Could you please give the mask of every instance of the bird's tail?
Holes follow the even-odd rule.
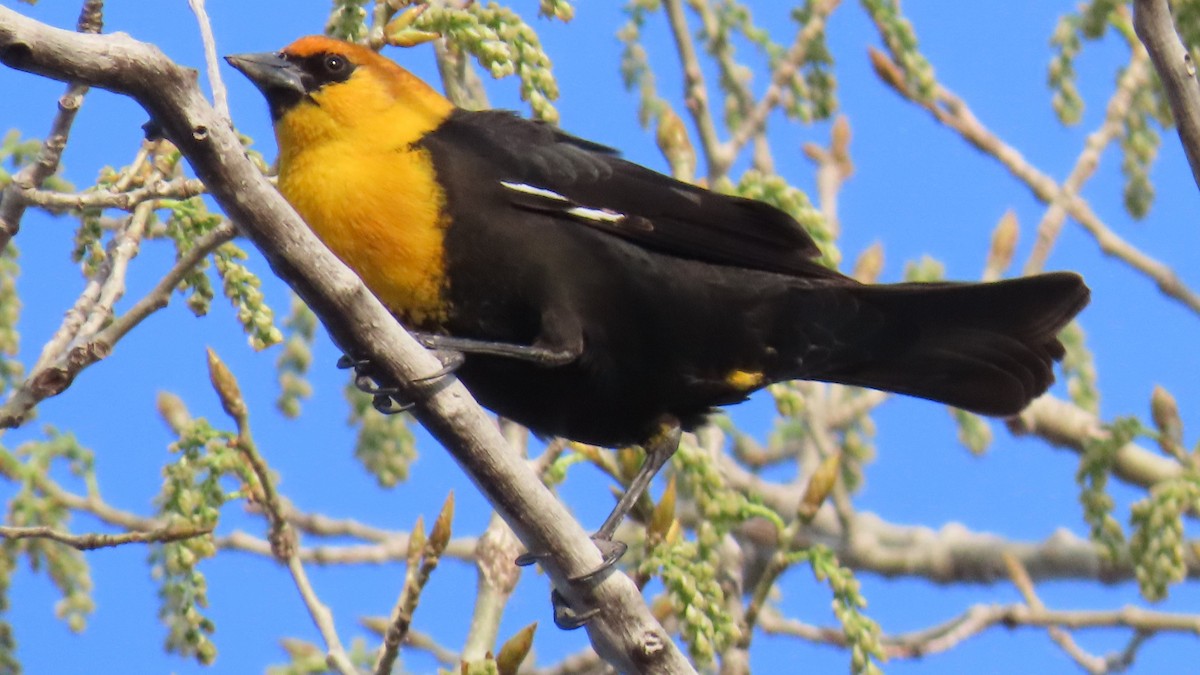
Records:
[[[1088,303],[1089,291],[1078,274],[1054,273],[989,283],[902,284],[854,287],[849,290],[859,308],[875,318],[831,354],[828,370],[811,378],[890,391],[937,401],[985,415],[1007,416],[1016,414],[1054,382],[1053,362],[1061,359],[1065,351],[1056,334]]]

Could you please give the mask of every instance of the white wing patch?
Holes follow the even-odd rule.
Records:
[[[505,181],[501,181],[501,185],[507,189],[520,193],[537,196],[552,200],[567,203],[571,201],[567,198],[551,190],[527,184]]]
[[[624,214],[610,209],[581,206],[561,194],[548,189],[528,184],[501,180],[500,184],[506,189],[519,194],[538,198],[550,202],[535,206],[540,210],[559,212],[579,219],[609,225],[616,225],[624,223],[628,217]]]
[[[578,206],[566,210],[567,214],[580,218],[602,222],[615,224],[623,222],[626,217],[624,214],[607,209],[600,209]]]

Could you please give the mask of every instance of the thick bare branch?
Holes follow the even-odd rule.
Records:
[[[1196,66],[1188,49],[1178,35],[1167,0],[1135,0],[1133,21],[1135,32],[1146,48],[1167,94],[1169,103],[1179,136],[1196,182],[1200,187],[1200,83],[1197,79]]]
[[[1015,541],[998,535],[974,531],[959,523],[949,523],[938,529],[892,523],[871,512],[858,511],[851,514],[840,514],[828,505],[821,509],[810,524],[800,530],[792,546],[826,545],[835,551],[840,561],[848,567],[889,577],[903,576],[924,578],[937,583],[996,583],[1009,578],[1004,556],[1010,555],[1017,559],[1034,580],[1065,579],[1092,579],[1108,585],[1134,579],[1134,572],[1129,560],[1109,561],[1097,545],[1066,530],[1059,530],[1042,542]],[[800,499],[802,487],[772,483],[746,471],[729,458],[721,458],[720,468],[730,487],[760,497],[763,503],[781,513],[791,513]],[[774,527],[758,527],[758,521],[750,521],[738,531],[761,555],[770,555],[778,545]],[[1189,578],[1200,577],[1200,560],[1190,553],[1185,560]]]
[[[137,99],[177,146],[220,205],[267,257],[273,269],[305,299],[345,351],[371,360],[383,376],[404,384],[440,370],[441,365],[409,336],[353,273],[324,248],[247,157],[236,135],[200,94],[194,71],[174,64],[156,48],[123,35],[80,35],[46,26],[0,6],[0,63],[57,79],[87,82]],[[593,542],[520,457],[508,449],[492,420],[474,402],[461,384],[443,379],[432,390],[413,388],[410,395],[422,401],[415,414],[465,469],[525,545],[548,555],[544,565],[561,594],[576,607],[602,607],[602,611],[587,627],[598,652],[619,669],[646,672],[692,672],[692,668],[648,610],[636,586],[622,574],[611,574],[593,586],[568,582],[598,567],[602,559]]]
[[[1192,615],[1155,612],[1131,606],[1115,610],[1057,610],[1035,609],[1023,604],[1012,605],[975,605],[953,619],[929,628],[902,634],[886,635],[881,638],[890,659],[919,658],[946,651],[990,628],[1014,626],[1080,628],[1100,628],[1123,627],[1147,633],[1178,632],[1200,634],[1200,619]],[[760,622],[764,630],[770,633],[795,636],[809,641],[838,645],[845,645],[844,633],[839,629],[817,626],[781,617],[776,613],[767,613]]]

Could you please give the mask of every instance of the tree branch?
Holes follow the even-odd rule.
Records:
[[[888,577],[908,576],[924,578],[937,583],[995,583],[1010,578],[1003,556],[1010,555],[1017,559],[1034,580],[1065,579],[1092,579],[1109,585],[1134,579],[1134,571],[1129,559],[1109,561],[1097,545],[1064,529],[1039,542],[1010,540],[998,535],[974,531],[958,523],[949,523],[939,529],[888,522],[876,514],[862,511],[839,515],[828,505],[821,509],[809,525],[800,529],[792,547],[802,547],[820,544],[830,547],[847,567]],[[793,513],[804,488],[772,483],[745,470],[726,456],[719,460],[720,469],[730,488],[758,497],[767,506],[781,513]],[[757,521],[749,521],[737,532],[761,555],[770,556],[779,546],[774,528],[756,526]],[[1188,578],[1200,577],[1200,560],[1192,553],[1184,556]]]
[[[737,155],[749,140],[765,131],[767,119],[783,99],[784,88],[807,59],[812,43],[824,32],[828,18],[842,0],[820,0],[812,6],[812,18],[797,33],[793,42],[782,61],[776,65],[766,92],[722,149],[722,158],[725,162],[721,172],[726,171]]]
[[[1146,48],[1167,94],[1168,100],[1180,139],[1196,182],[1200,187],[1200,86],[1196,74],[1196,66],[1188,49],[1178,35],[1167,0],[1133,0],[1133,23],[1135,32]]]
[[[1060,191],[1051,201],[1037,229],[1037,239],[1024,269],[1024,274],[1032,274],[1043,271],[1047,260],[1060,232],[1067,213],[1066,200],[1080,194],[1083,184],[1092,176],[1099,164],[1100,157],[1111,141],[1119,137],[1122,131],[1122,122],[1132,105],[1134,93],[1146,83],[1150,75],[1145,51],[1134,48],[1129,65],[1119,80],[1116,89],[1108,103],[1104,120],[1099,128],[1089,135],[1073,169],[1063,183]]]
[[[169,543],[212,533],[212,528],[181,528],[174,525],[151,530],[126,532],[118,534],[92,533],[78,535],[56,530],[47,526],[31,527],[20,527],[0,526],[0,537],[12,540],[31,538],[44,538],[64,544],[81,551],[85,551],[119,546],[132,543]]]
[[[417,344],[350,270],[325,249],[247,157],[235,133],[204,98],[196,83],[196,72],[173,63],[155,47],[122,35],[81,35],[47,26],[0,6],[0,61],[10,67],[62,80],[87,82],[136,99],[175,143],[227,214],[266,256],[273,270],[290,284],[322,320],[336,343],[348,352],[371,360],[383,376],[407,384],[442,368],[436,359]],[[419,402],[415,415],[463,467],[527,548],[548,554],[544,565],[557,589],[574,607],[602,607],[602,611],[587,627],[596,650],[618,669],[653,673],[692,672],[692,668],[650,612],[635,585],[624,574],[610,574],[594,585],[573,584],[569,581],[598,567],[602,558],[586,533],[517,454],[508,449],[493,421],[478,406],[460,383],[444,380],[432,389],[409,385],[409,394]]]
[[[664,4],[670,26],[682,63],[685,81],[685,102],[696,126],[708,165],[707,176],[711,184],[722,176],[732,162],[719,138],[709,105],[706,83],[684,11],[682,0],[666,0]]]
[[[870,49],[869,55],[876,73],[882,81],[902,96],[925,109],[939,122],[951,128],[979,150],[993,157],[1029,188],[1037,198],[1048,204],[1059,200],[1066,210],[1094,239],[1103,253],[1115,257],[1155,282],[1162,293],[1180,302],[1194,312],[1200,315],[1200,296],[1186,285],[1169,266],[1151,257],[1120,236],[1100,219],[1082,197],[1068,193],[1052,178],[1041,172],[1024,158],[1019,151],[1005,143],[975,117],[965,102],[941,85],[937,85],[932,100],[926,103],[907,87],[902,70],[888,56],[876,49]]]
[[[4,249],[11,238],[18,232],[26,207],[21,195],[22,190],[39,188],[46,178],[54,174],[57,169],[77,112],[88,89],[86,84],[70,81],[64,94],[59,100],[59,109],[51,125],[38,158],[15,175],[10,183],[0,195],[0,250]],[[80,32],[97,33],[102,29],[102,16],[103,0],[87,0],[82,8],[76,27]]]
[[[1050,395],[1045,395],[1038,398],[1017,416],[1007,420],[1008,429],[1016,435],[1035,435],[1060,448],[1080,454],[1084,452],[1086,443],[1100,437],[1104,432],[1102,421],[1095,415],[1069,402]],[[1181,476],[1183,469],[1180,463],[1132,442],[1118,449],[1114,460],[1113,475],[1126,482],[1147,489],[1160,482]]]
[[[1020,626],[1039,627],[1057,626],[1067,628],[1131,628],[1143,633],[1181,632],[1194,634],[1200,631],[1200,619],[1193,615],[1154,612],[1131,606],[1116,610],[1057,610],[1035,609],[1023,604],[1009,605],[974,605],[957,617],[927,629],[880,637],[889,659],[915,659],[949,650],[990,628],[1000,626],[1008,628]],[[768,612],[759,621],[767,633],[794,636],[813,642],[844,646],[845,638],[842,629],[817,626],[782,617],[775,612]]]

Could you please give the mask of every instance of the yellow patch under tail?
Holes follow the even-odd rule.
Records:
[[[759,387],[765,382],[765,375],[761,372],[755,372],[740,370],[732,370],[726,374],[725,381],[728,385],[739,391],[749,391]]]

